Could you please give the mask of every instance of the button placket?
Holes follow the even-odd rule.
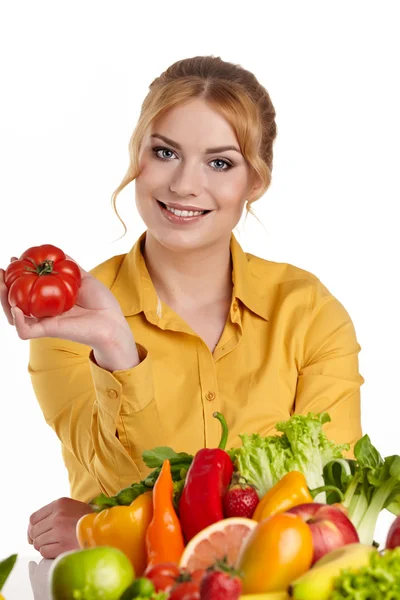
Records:
[[[219,410],[219,397],[216,373],[216,365],[213,357],[203,342],[199,340],[198,349],[199,371],[201,391],[201,398],[204,416],[204,443],[206,447],[217,447],[219,443],[221,431],[219,421],[213,417],[213,413]]]

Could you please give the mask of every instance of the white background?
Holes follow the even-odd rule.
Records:
[[[362,388],[362,420],[364,429],[383,455],[400,452],[399,428],[399,339],[398,297],[400,117],[399,68],[400,46],[395,2],[213,2],[149,2],[105,2],[2,2],[0,18],[0,265],[5,268],[11,255],[19,255],[29,246],[49,242],[61,247],[87,270],[111,256],[128,251],[144,228],[134,206],[134,183],[124,190],[117,203],[129,233],[118,241],[124,230],[112,210],[110,197],[127,170],[129,140],[150,82],[176,60],[210,53],[252,70],[271,95],[277,114],[278,137],[274,147],[273,185],[255,207],[263,226],[250,216],[237,236],[244,249],[273,261],[288,262],[315,273],[351,313],[361,347],[360,370],[366,381]],[[28,346],[0,314],[1,385],[0,400],[0,557],[15,552],[33,554],[26,542],[28,515],[54,499],[70,493],[56,435],[44,422],[27,373]],[[382,544],[391,515],[381,515],[376,537]]]

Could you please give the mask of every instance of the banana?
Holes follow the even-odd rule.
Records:
[[[333,589],[335,579],[343,569],[349,569],[356,570],[368,564],[372,553],[378,551],[372,546],[359,543],[354,543],[342,547],[330,552],[317,561],[312,568],[292,583],[289,588],[289,597],[295,600],[328,600]]]

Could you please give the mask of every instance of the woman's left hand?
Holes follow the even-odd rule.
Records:
[[[44,558],[53,559],[62,553],[71,550],[80,548],[78,542],[76,535],[76,526],[79,519],[84,515],[93,512],[89,505],[83,502],[64,497],[54,501],[40,509],[31,515],[27,533],[29,542]]]

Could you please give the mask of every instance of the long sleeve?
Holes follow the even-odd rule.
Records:
[[[102,492],[111,495],[140,478],[140,472],[129,452],[129,444],[126,438],[122,414],[129,414],[133,403],[135,407],[149,403],[153,394],[151,359],[142,347],[138,346],[141,363],[132,369],[110,373],[97,366],[91,356],[91,349],[83,345],[58,339],[44,338],[30,341],[30,359],[28,367],[34,391],[46,421],[53,429],[64,446],[94,479]]]
[[[349,315],[342,305],[319,281],[313,288],[312,298],[308,314],[308,322],[304,339],[302,367],[299,372],[295,404],[295,412],[300,413],[327,411],[333,420],[324,426],[324,430],[329,438],[338,443],[349,442],[351,447],[348,456],[352,456],[354,444],[362,435],[360,409],[360,387],[365,380],[359,373],[358,354],[361,348],[357,341],[354,327]]]

